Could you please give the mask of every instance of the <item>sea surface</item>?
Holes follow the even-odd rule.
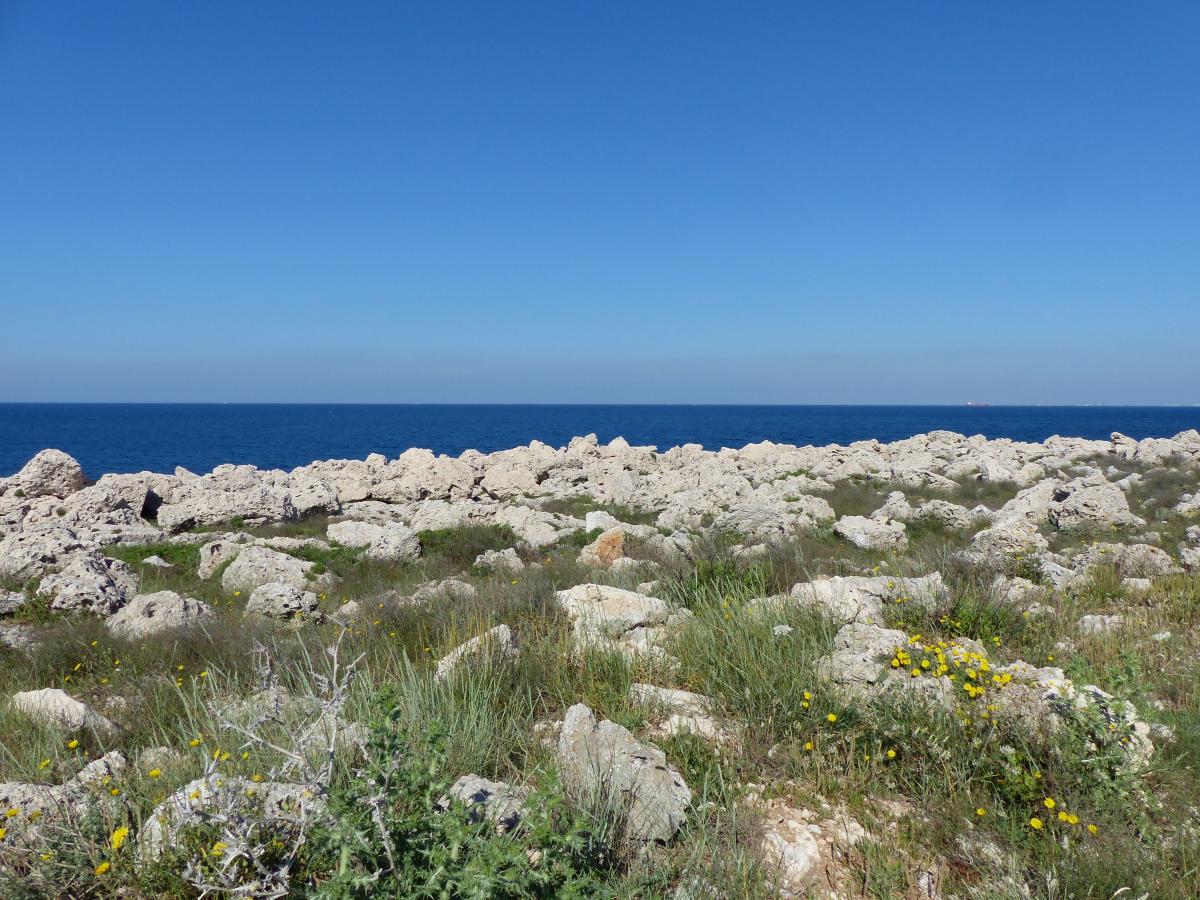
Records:
[[[455,455],[470,447],[487,453],[539,440],[557,447],[576,435],[596,433],[603,442],[621,435],[632,443],[666,447],[695,442],[707,448],[736,447],[766,439],[781,443],[822,445],[874,438],[887,442],[936,429],[1038,442],[1054,434],[1105,439],[1115,430],[1137,438],[1168,437],[1188,428],[1200,428],[1200,407],[831,406],[631,405],[295,405],[273,404],[0,404],[0,476],[12,474],[39,450],[53,446],[74,455],[92,478],[106,472],[173,471],[178,464],[201,474],[224,462],[288,469],[322,458],[362,458],[375,451],[392,457],[413,446]]]

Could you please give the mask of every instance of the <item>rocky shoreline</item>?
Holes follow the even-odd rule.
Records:
[[[1104,763],[1103,779],[1122,781],[1145,816],[1168,815],[1151,791],[1162,748],[1179,737],[1122,685],[1089,683],[1081,678],[1108,669],[1057,662],[1123,636],[1169,657],[1162,670],[1199,673],[1192,611],[1200,573],[1200,431],[1163,439],[1053,437],[1038,444],[934,432],[888,443],[796,447],[768,442],[710,452],[692,444],[661,451],[581,436],[560,449],[539,444],[454,458],[412,448],[394,459],[327,460],[291,472],[225,464],[206,474],[107,474],[91,482],[73,458],[45,449],[0,485],[0,651],[37,659],[56,641],[101,622],[103,638],[119,648],[176,647],[181,635],[209,635],[244,621],[265,634],[362,635],[383,628],[394,640],[429,641],[418,661],[424,690],[448,690],[462,678],[491,676],[529,664],[531,635],[549,629],[563,640],[545,662],[552,669],[578,659],[618,658],[621,725],[569,694],[547,703],[550,717],[520,728],[549,754],[575,803],[596,795],[598,777],[630,802],[623,841],[670,847],[682,827],[697,820],[696,790],[675,753],[684,734],[713,748],[714,760],[754,759],[752,771],[739,771],[735,800],[758,824],[747,846],[762,885],[784,896],[844,896],[861,841],[883,841],[888,818],[846,807],[847,798],[797,799],[797,776],[821,753],[860,753],[869,728],[855,722],[854,709],[910,710],[912,733],[924,734],[944,719],[976,743],[998,727],[1008,743],[998,768],[1017,766],[1013,742],[1046,763],[1061,758],[1063,742],[1078,740]],[[184,830],[240,803],[219,788],[214,767],[198,771],[172,748],[139,746],[120,711],[139,702],[138,690],[113,698],[106,680],[31,683],[11,696],[11,716],[63,734],[87,734],[100,755],[81,771],[65,770],[60,783],[0,782],[0,805],[40,810],[28,823],[19,813],[0,831],[0,875],[8,850],[34,851],[46,820],[72,821],[96,808],[95,784],[147,766],[154,753],[176,766],[178,791],[150,805],[135,829],[154,857]],[[794,659],[809,686],[771,702],[785,704],[795,720],[783,728],[716,676],[739,653],[753,654],[770,684],[777,646],[807,633],[811,651]],[[254,827],[289,818],[280,810],[297,803],[303,824],[283,829],[298,843],[324,820],[336,770],[278,763],[263,785],[271,810],[260,809]],[[533,784],[453,772],[445,810],[459,803],[518,833]],[[369,725],[343,709],[346,697],[307,700],[317,712],[304,728],[292,726],[304,746],[327,739],[329,761],[348,743],[367,753]],[[937,897],[936,881],[953,868],[953,851],[904,849],[913,883]],[[1005,889],[1024,895],[1019,851],[1013,837],[987,839],[1017,863],[1003,870]],[[875,735],[866,754],[891,761],[901,751]],[[223,889],[242,889],[247,874],[229,866]],[[290,890],[291,864],[273,875],[271,890]],[[1196,841],[1200,810],[1173,839]],[[1176,697],[1179,715],[1195,716],[1195,697]],[[299,701],[283,693],[263,722]],[[835,740],[840,728],[861,727],[846,749]],[[132,815],[101,797],[103,816]],[[174,872],[193,886],[205,884],[196,870]],[[975,799],[981,819],[1000,801]],[[893,784],[897,809],[911,801]],[[704,660],[703,641],[721,633]],[[462,610],[478,622],[464,633]]]

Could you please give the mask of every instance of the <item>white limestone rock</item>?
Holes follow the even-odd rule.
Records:
[[[90,733],[101,741],[110,740],[119,733],[119,727],[86,704],[55,688],[47,688],[15,693],[11,699],[12,706],[32,721],[71,734]]]
[[[247,614],[280,620],[314,619],[320,617],[318,596],[311,591],[303,590],[290,583],[268,582],[254,588],[247,602],[245,610]]]
[[[168,633],[200,627],[213,620],[213,610],[206,603],[183,597],[170,589],[136,596],[120,610],[106,620],[105,625],[111,634],[125,640],[141,640]]]
[[[577,704],[567,710],[557,744],[557,756],[564,783],[572,793],[595,802],[605,797],[621,798],[627,811],[627,838],[634,843],[666,842],[670,840],[684,823],[693,794],[680,774],[667,763],[665,756],[657,747],[636,741],[627,729],[608,720],[599,721],[587,705]]]
[[[250,546],[240,551],[235,559],[224,572],[221,579],[222,588],[231,594],[236,591],[249,592],[267,583],[282,583],[304,591],[314,586],[323,587],[333,582],[327,573],[318,577],[310,577],[315,564],[266,547]]]
[[[901,551],[907,549],[908,543],[904,522],[876,520],[861,516],[843,516],[834,526],[834,533],[863,550],[884,551],[888,550]]]
[[[465,660],[483,658],[498,662],[514,659],[519,654],[517,644],[509,626],[501,624],[458,646],[439,661],[436,668],[435,676],[438,681],[448,681],[456,669]]]

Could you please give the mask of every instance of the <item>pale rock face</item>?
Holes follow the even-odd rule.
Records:
[[[300,590],[304,590],[315,584],[320,585],[327,583],[327,579],[310,580],[309,575],[314,566],[312,562],[295,558],[284,553],[260,546],[249,546],[239,552],[233,562],[223,573],[221,583],[224,590],[231,593],[235,591],[251,592],[261,585],[272,583],[280,583],[289,585]]]
[[[629,700],[633,703],[663,710],[669,713],[665,719],[650,726],[647,732],[654,737],[672,737],[683,734],[689,734],[717,744],[734,746],[738,743],[736,735],[723,728],[717,720],[712,699],[706,696],[685,691],[660,687],[648,684],[632,683],[628,692]]]
[[[791,591],[791,595],[797,603],[818,608],[837,622],[879,623],[884,620],[884,604],[892,602],[915,603],[926,608],[932,608],[946,596],[946,587],[939,571],[915,578],[905,578],[890,576],[835,576],[796,584]]]
[[[765,495],[760,500],[757,490],[754,498],[721,513],[714,519],[712,527],[717,531],[740,534],[753,539],[771,541],[781,540],[791,535],[796,531],[809,529],[833,520],[834,514],[832,508],[823,498],[804,496],[784,498]]]
[[[557,592],[556,597],[560,605],[573,621],[577,640],[583,645],[625,640],[636,634],[639,629],[655,628],[666,624],[671,612],[668,604],[660,599],[605,585],[585,584]]]
[[[524,544],[536,548],[546,546],[554,543],[568,534],[582,527],[583,521],[571,517],[561,516],[522,506],[499,508],[494,517],[495,523],[510,526]]]
[[[0,590],[0,616],[10,615],[23,607],[29,601],[23,592],[9,592]]]
[[[1022,519],[1012,519],[999,522],[977,533],[972,540],[971,549],[985,560],[994,564],[1003,564],[1019,558],[1028,559],[1037,559],[1048,551],[1049,545],[1045,537],[1038,531],[1036,526]]]
[[[182,829],[203,824],[208,820],[206,814],[221,809],[240,806],[242,801],[229,799],[250,792],[254,800],[256,820],[266,823],[277,823],[285,829],[302,822],[304,828],[315,824],[324,809],[324,803],[303,785],[274,782],[253,783],[248,779],[215,772],[184,786],[154,808],[137,835],[137,849],[139,857],[148,861],[156,860],[167,847],[174,842]]]
[[[223,564],[235,558],[252,540],[251,535],[241,534],[233,534],[209,541],[201,546],[199,550],[199,560],[197,570],[198,577],[205,579],[211,578]]]
[[[73,556],[61,570],[43,578],[38,587],[38,594],[51,597],[51,608],[59,611],[70,612],[86,611],[101,615],[109,615],[115,612],[137,592],[139,580],[133,569],[124,562],[91,553]]]
[[[28,718],[39,724],[55,728],[67,733],[90,732],[102,741],[113,738],[119,731],[116,725],[84,703],[58,689],[48,688],[14,694],[11,699],[12,706]]]
[[[525,814],[525,792],[501,781],[493,781],[472,773],[459,777],[447,791],[447,795],[439,799],[438,805],[442,810],[449,809],[452,799],[467,806],[474,821],[485,819],[495,824],[498,832],[503,833],[517,828]]]
[[[877,551],[892,550],[901,551],[907,548],[908,544],[904,522],[880,521],[861,516],[843,516],[834,526],[834,532],[838,535],[861,549]]]
[[[64,498],[85,487],[87,480],[79,463],[71,456],[57,449],[46,449],[37,454],[17,473],[4,482],[5,493],[14,493],[19,490],[27,498],[51,497]]]
[[[293,475],[279,471],[261,471],[252,466],[222,465],[203,477],[180,480],[171,494],[159,508],[157,518],[160,526],[174,533],[195,526],[217,524],[237,518],[250,522],[294,521],[319,513],[331,514],[339,511],[340,503],[336,494],[327,484],[299,470]]]
[[[934,499],[921,504],[913,513],[912,521],[919,522],[935,522],[948,529],[963,530],[973,527],[978,519],[978,514],[960,505],[948,501]]]
[[[80,540],[72,530],[60,527],[46,527],[9,534],[0,541],[0,576],[20,581],[45,575],[57,566],[63,565],[73,556],[91,551],[91,547]]]
[[[72,778],[59,785],[15,783],[0,783],[0,809],[20,809],[25,814],[4,820],[6,848],[33,848],[48,825],[57,828],[78,828],[97,802],[105,815],[114,815],[120,802],[97,788],[106,779],[119,777],[126,768],[126,760],[120,752],[112,751],[86,765]],[[29,814],[35,812],[41,814],[32,818]]]
[[[462,601],[474,600],[478,594],[477,589],[471,584],[455,578],[449,578],[439,581],[426,583],[419,586],[409,599],[411,603],[423,603],[439,599],[446,599]]]
[[[439,661],[437,665],[435,676],[439,681],[449,680],[456,668],[467,660],[483,658],[495,661],[513,660],[518,654],[517,644],[509,626],[501,624],[458,646]]]
[[[314,592],[302,590],[291,584],[275,582],[258,585],[252,592],[246,605],[246,613],[279,620],[288,620],[319,617],[319,598]]]
[[[526,565],[513,547],[502,550],[488,550],[478,556],[474,562],[474,567],[483,571],[496,572],[508,572],[513,573],[523,571]]]
[[[1119,615],[1103,615],[1094,614],[1081,617],[1076,626],[1081,633],[1087,635],[1103,635],[1119,630],[1123,624],[1123,618]]]
[[[1062,485],[1055,490],[1049,516],[1051,523],[1060,530],[1070,530],[1091,527],[1138,527],[1145,525],[1145,521],[1131,512],[1125,494],[1117,487],[1100,476],[1085,476]]]
[[[870,515],[870,519],[886,522],[892,520],[906,523],[913,520],[915,512],[902,491],[894,491],[889,493],[884,504]]]
[[[582,548],[578,557],[580,565],[602,568],[607,568],[624,556],[624,546],[625,534],[623,529],[619,526],[610,529],[599,536],[590,544]]]
[[[452,500],[469,498],[475,483],[475,472],[468,463],[444,456],[436,456],[429,450],[413,448],[406,451],[385,467],[383,480],[372,489],[375,498],[393,502],[414,501],[430,499]]]
[[[383,525],[351,520],[330,524],[327,529],[327,536],[329,541],[349,547],[368,547],[382,534]]]
[[[539,489],[538,482],[533,472],[526,466],[515,463],[491,466],[480,481],[480,488],[488,495],[497,499],[506,499],[536,494]]]
[[[1179,573],[1181,569],[1165,551],[1148,544],[1131,544],[1095,543],[1070,562],[1080,576],[1086,575],[1098,566],[1112,565],[1120,577],[1144,578]]]
[[[169,590],[136,596],[120,610],[106,620],[105,624],[110,633],[125,640],[138,640],[157,636],[164,633],[198,627],[211,620],[213,612],[209,606],[197,600],[185,598],[174,592]]]
[[[628,811],[627,833],[630,840],[643,843],[669,841],[684,822],[693,794],[680,774],[667,763],[665,756],[657,747],[636,741],[627,729],[610,721],[599,721],[587,706],[577,703],[567,711],[558,740],[557,756],[564,781],[570,791],[587,798],[611,797],[623,799]]]
[[[774,895],[787,900],[812,896],[818,885],[836,884],[838,880],[833,874],[836,860],[846,857],[852,847],[868,835],[856,820],[844,813],[823,818],[808,810],[790,807],[781,799],[763,799],[753,795],[752,804],[761,821],[759,854],[769,873],[768,880]],[[838,891],[829,896],[843,896]]]
[[[363,554],[365,558],[378,561],[399,563],[416,561],[421,555],[422,549],[417,533],[411,528],[400,523],[393,522],[382,526],[380,534],[372,541]]]

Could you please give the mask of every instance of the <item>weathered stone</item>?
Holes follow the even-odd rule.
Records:
[[[467,659],[483,657],[495,661],[511,660],[518,655],[518,648],[509,625],[501,624],[458,646],[439,661],[436,668],[435,677],[440,681],[448,680],[456,669]]]
[[[525,814],[525,792],[514,788],[505,782],[490,780],[474,774],[459,777],[438,802],[440,809],[449,809],[452,801],[457,801],[465,805],[476,822],[485,819],[495,824],[498,831],[502,833],[517,828]]]
[[[268,582],[254,588],[246,605],[246,613],[274,619],[287,620],[301,618],[311,618],[319,615],[319,598],[314,592],[302,590],[289,583]]]
[[[267,583],[280,583],[304,590],[316,584],[327,584],[329,579],[309,578],[315,564],[266,547],[248,546],[240,551],[232,563],[223,573],[221,583],[224,590],[231,593],[237,591],[247,592]]]
[[[626,814],[626,835],[633,842],[665,842],[673,837],[685,820],[692,793],[680,774],[667,763],[665,756],[658,748],[636,741],[627,729],[610,721],[599,721],[587,706],[577,703],[567,711],[557,743],[558,759],[564,782],[569,789],[592,803],[611,803]]]
[[[843,516],[834,526],[834,532],[861,549],[878,551],[885,550],[903,551],[908,545],[904,522],[874,520],[861,516]]]
[[[68,733],[91,733],[101,741],[110,739],[119,732],[116,725],[84,703],[58,689],[48,688],[15,693],[11,699],[12,706],[28,718],[39,724],[55,728]]]
[[[165,590],[136,596],[120,610],[106,620],[105,625],[114,636],[127,640],[138,640],[157,636],[167,632],[190,629],[203,625],[212,620],[213,612],[209,606],[199,601],[183,597],[173,591]]]
[[[623,529],[618,526],[603,533],[592,543],[582,548],[579,555],[579,561],[581,565],[602,568],[607,568],[618,559],[624,556],[624,546],[625,534]]]

